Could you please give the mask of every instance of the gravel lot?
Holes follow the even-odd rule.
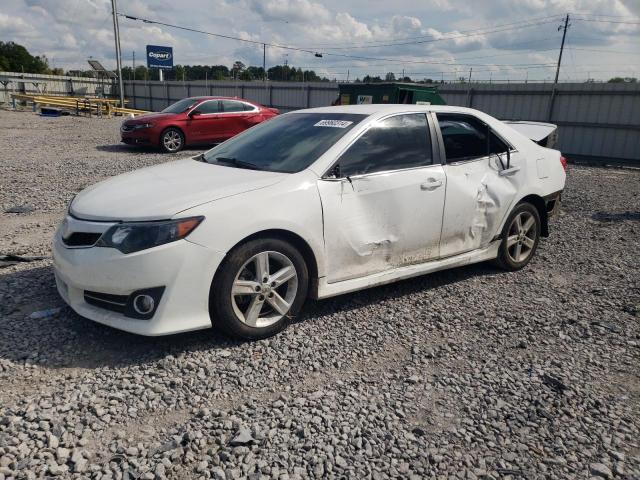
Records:
[[[308,302],[302,317],[276,338],[250,343],[231,341],[211,330],[163,338],[137,337],[86,321],[65,307],[55,291],[48,244],[72,194],[99,179],[176,157],[118,147],[118,119],[48,118],[0,110],[0,142],[2,149],[0,184],[0,253],[47,257],[0,269],[0,478],[212,478],[216,479],[389,478],[640,478],[640,171],[571,167],[563,210],[530,266],[518,273],[503,273],[485,264],[462,268],[320,302]],[[29,214],[2,213],[14,206],[33,207]]]

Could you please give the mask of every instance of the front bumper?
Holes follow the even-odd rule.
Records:
[[[130,131],[125,131],[121,130],[121,141],[126,144],[131,145],[138,145],[159,146],[159,134],[155,128],[145,128],[147,129],[142,129]]]
[[[185,240],[178,241],[126,255],[113,248],[96,247],[82,248],[68,248],[63,244],[59,231],[54,238],[53,251],[54,270],[58,292],[67,304],[81,316],[115,328],[142,335],[156,336],[211,327],[208,303],[210,287],[215,272],[223,258],[224,254]],[[90,304],[85,301],[85,291],[98,292],[109,295],[127,296],[136,291],[161,286],[165,288],[153,316],[148,320],[130,318],[121,313]]]

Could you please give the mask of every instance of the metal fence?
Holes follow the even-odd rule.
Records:
[[[530,120],[554,123],[559,126],[559,149],[570,158],[587,160],[630,163],[640,166],[640,84],[582,83],[544,84],[538,83],[503,84],[472,83],[439,85],[439,91],[449,105],[471,106],[504,120]],[[124,81],[125,96],[129,101],[128,106],[145,110],[158,111],[183,97],[204,95],[237,96],[285,111],[329,105],[338,97],[338,84],[325,82],[301,83],[290,82],[174,81],[161,82]],[[63,77],[0,72],[0,102],[9,100],[12,92],[74,95],[117,94],[117,89],[112,83],[90,78]]]
[[[586,83],[573,84],[513,84],[509,85],[473,84],[444,85],[439,91],[448,104],[467,106],[481,110],[497,118],[508,120],[531,120],[553,123],[559,126],[559,149],[575,160],[591,160],[640,164],[640,84]]]
[[[187,82],[175,81],[156,82],[134,81],[124,81],[125,97],[129,99],[131,107],[147,110],[157,111],[180,99],[191,96],[236,96],[287,112],[298,109],[329,105],[338,97],[338,87],[336,83],[320,82],[299,83],[295,82],[259,82],[191,81]]]
[[[11,93],[62,95],[91,96],[112,95],[117,92],[116,88],[111,80],[104,80],[92,78],[48,75],[38,74],[27,74],[11,72],[0,72],[0,103],[6,103],[11,102]]]
[[[554,123],[559,126],[559,149],[574,159],[640,164],[640,84],[581,83],[556,85],[540,83],[502,84],[473,84],[445,84],[439,86],[439,91],[449,105],[467,106],[481,110],[500,119],[511,120],[528,120]],[[171,103],[187,96],[206,95],[237,96],[279,109],[284,112],[296,109],[330,105],[338,96],[338,85],[333,83],[251,82],[149,82],[125,82],[125,96],[129,98],[133,107],[150,110],[159,110]]]

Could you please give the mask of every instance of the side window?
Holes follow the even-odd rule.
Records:
[[[250,104],[244,103],[242,103],[244,111],[251,111],[256,110],[256,107]]]
[[[223,111],[226,112],[239,112],[244,111],[244,104],[240,102],[231,100],[222,100]]]
[[[407,114],[394,116],[379,122],[364,133],[339,159],[340,172],[342,176],[350,176],[383,171],[394,170],[428,165],[432,163],[431,143],[427,120],[425,114]]]
[[[489,154],[498,154],[505,153],[509,148],[506,143],[502,140],[491,130],[489,134]]]
[[[445,114],[437,114],[437,117],[443,139],[447,161],[452,161],[469,160],[484,157],[488,155],[488,140],[487,138],[488,128],[484,123],[477,119],[467,115]]]
[[[202,114],[204,114],[219,113],[220,111],[219,105],[219,101],[215,100],[209,100],[211,101],[206,101],[199,105],[196,109],[198,111]]]

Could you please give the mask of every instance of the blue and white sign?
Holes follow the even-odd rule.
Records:
[[[172,47],[162,46],[147,45],[146,49],[147,57],[147,67],[150,68],[169,69],[173,68],[173,52]]]

